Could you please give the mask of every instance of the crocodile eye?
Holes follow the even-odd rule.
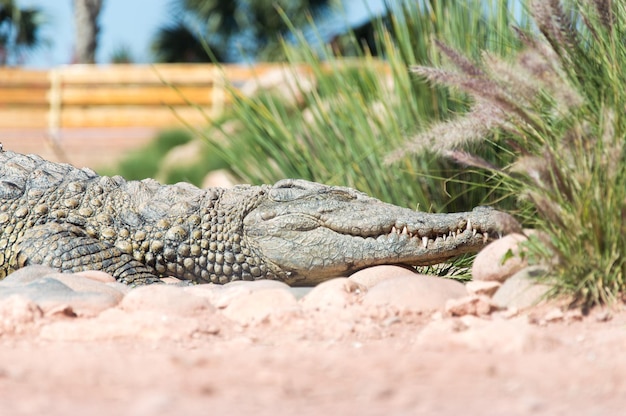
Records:
[[[330,187],[318,183],[295,179],[286,179],[278,182],[270,189],[269,196],[273,201],[284,202],[320,195],[327,191]]]

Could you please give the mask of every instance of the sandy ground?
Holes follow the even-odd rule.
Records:
[[[147,316],[155,327],[136,325],[136,331],[94,334],[88,326],[106,327],[100,318],[73,317],[57,312],[0,336],[0,414],[5,415],[162,415],[199,414],[314,415],[323,414],[362,415],[436,414],[441,415],[600,415],[623,414],[626,403],[626,312],[597,310],[584,317],[574,312],[552,319],[553,307],[544,305],[514,316],[450,317],[440,313],[362,313],[346,316],[346,309],[272,314],[257,322],[238,324],[212,309],[195,314],[192,331],[185,324],[187,317],[155,314]]]

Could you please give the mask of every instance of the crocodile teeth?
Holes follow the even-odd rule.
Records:
[[[423,238],[422,236],[422,244],[423,248],[425,248],[426,249],[428,245],[428,237],[424,236]]]
[[[483,243],[487,243],[489,237],[488,233],[483,233]]]
[[[391,233],[398,233],[398,232],[395,226],[392,226]]]
[[[408,235],[409,233],[407,228],[406,225],[405,225],[402,230],[402,234],[404,235]]]
[[[477,231],[476,229],[472,229],[472,233],[474,237],[475,235],[476,237]]]
[[[468,230],[472,230],[472,226],[471,221],[472,220],[468,219],[466,229]]]

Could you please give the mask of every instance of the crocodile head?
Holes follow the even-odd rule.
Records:
[[[314,284],[332,277],[344,276],[365,267],[384,264],[427,265],[438,263],[464,253],[479,251],[489,240],[505,233],[519,231],[519,225],[510,215],[485,207],[479,207],[470,212],[449,214],[431,214],[419,212],[385,203],[350,188],[328,186],[301,180],[283,180],[271,187],[244,219],[244,237],[249,245],[276,270],[286,275],[291,284]]]

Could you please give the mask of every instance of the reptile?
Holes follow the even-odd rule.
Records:
[[[478,207],[469,212],[445,214],[425,213],[389,204],[347,187],[329,186],[297,179],[284,179],[272,185],[238,185],[232,188],[200,189],[188,183],[163,185],[151,179],[128,181],[119,176],[100,176],[90,169],[47,161],[36,155],[27,155],[0,150],[0,279],[15,270],[33,264],[44,264],[64,272],[99,270],[107,272],[123,283],[135,285],[159,282],[161,278],[171,276],[198,283],[224,283],[235,280],[277,279],[292,285],[313,285],[333,277],[344,276],[368,266],[387,264],[433,265],[464,253],[477,252],[490,240],[502,234],[519,230],[519,225],[510,215],[487,207]]]

